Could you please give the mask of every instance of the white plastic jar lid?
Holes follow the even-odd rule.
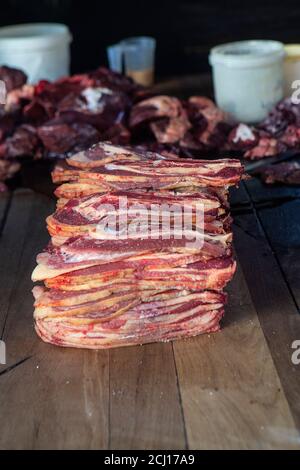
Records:
[[[25,49],[34,49],[49,48],[62,42],[70,43],[72,40],[72,36],[67,26],[59,23],[29,23],[27,24],[13,25],[0,28],[0,48]]]
[[[266,40],[251,40],[247,41],[242,41],[229,43],[217,46],[210,50],[209,63],[212,65],[220,64],[235,68],[242,68],[262,66],[276,62],[285,56],[284,44],[278,41]]]

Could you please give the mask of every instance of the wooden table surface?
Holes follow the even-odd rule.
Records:
[[[7,364],[0,366],[0,449],[257,449],[300,448],[300,366],[292,363],[293,342],[300,339],[300,188],[267,187],[255,179],[243,184],[231,194],[235,248],[239,264],[236,275],[228,287],[229,299],[221,332],[181,341],[99,351],[92,351],[60,348],[43,343],[36,335],[33,328],[33,305],[31,273],[35,265],[35,256],[49,242],[44,218],[54,210],[55,200],[43,193],[51,194],[52,188],[45,181],[45,168],[40,163],[33,163],[23,178],[23,187],[34,187],[35,191],[23,188],[0,196],[0,338],[6,342]],[[170,92],[187,96],[198,92],[198,83],[207,95],[211,89],[209,76],[175,80],[161,85],[161,92]]]
[[[7,364],[0,367],[0,449],[83,448],[126,449],[239,449],[300,448],[300,365],[292,365],[292,342],[300,338],[300,216],[300,189],[266,188],[254,179],[232,193],[232,206],[234,217],[235,247],[239,263],[238,271],[228,288],[229,300],[221,332],[181,341],[100,351],[65,349],[42,343],[33,330],[33,306],[31,274],[37,254],[49,241],[44,218],[54,210],[54,199],[25,188],[0,196],[0,331],[7,348]]]

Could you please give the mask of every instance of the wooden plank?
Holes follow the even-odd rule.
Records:
[[[15,281],[11,292],[3,338],[6,343],[8,364],[1,369],[0,382],[0,396],[6,398],[0,402],[0,419],[1,425],[0,448],[30,449],[63,448],[107,448],[108,444],[109,376],[108,369],[108,352],[85,351],[59,348],[43,343],[36,335],[33,329],[33,300],[31,292],[32,286],[30,276],[35,263],[35,256],[46,243],[48,239],[45,227],[45,216],[54,209],[47,196],[31,195],[24,206],[21,196],[9,214],[9,220],[5,227],[6,257],[12,258]],[[14,248],[19,252],[14,233],[18,230],[20,220],[27,222],[27,230],[19,260],[13,253]],[[0,299],[7,294],[1,283]],[[23,237],[24,226],[19,226]],[[5,265],[9,264],[8,260],[4,259]]]
[[[300,238],[300,218],[296,216],[300,210],[300,188],[281,185],[277,186],[264,185],[256,179],[247,182],[248,192],[257,210],[257,214],[266,236],[276,256],[283,273],[287,281],[299,310],[300,306],[300,246],[299,242]],[[273,207],[263,207],[261,202],[267,200],[274,202]]]
[[[153,344],[114,350],[110,350],[110,449],[182,449],[186,447],[184,426],[177,383],[172,344]]]
[[[236,217],[239,227],[235,227],[235,245],[253,302],[259,317],[260,323],[269,346],[284,392],[286,396],[295,421],[300,431],[300,411],[299,407],[300,395],[299,366],[295,366],[290,359],[294,350],[290,347],[295,339],[300,339],[300,316],[281,271],[263,232],[258,226],[254,216],[250,214]]]
[[[269,185],[262,183],[259,178],[254,177],[245,184],[245,185],[251,195],[251,199],[257,204],[268,201],[274,201],[287,200],[295,198],[300,198],[300,187],[295,186],[281,185]],[[243,188],[243,185],[240,187]]]
[[[5,217],[8,206],[10,199],[11,196],[10,193],[6,192],[4,193],[0,193],[0,235],[1,235],[5,221]]]
[[[299,188],[284,186],[266,186],[256,179],[252,179],[244,185],[248,195],[253,202],[255,216],[245,216],[240,219],[239,225],[243,230],[238,232],[236,243],[244,269],[249,288],[258,311],[262,327],[274,359],[275,364],[297,426],[300,432],[300,410],[298,405],[300,398],[299,366],[292,363],[291,356],[294,351],[291,346],[294,341],[300,339],[300,317],[299,313],[300,299],[299,279],[300,271],[300,251],[299,246],[300,226],[299,219],[296,215],[299,210]],[[275,205],[271,209],[263,208],[260,202],[267,199],[275,201]],[[254,252],[258,255],[250,259],[248,255],[249,251]],[[250,239],[246,234],[251,234]]]
[[[0,257],[1,261],[0,266],[1,291],[0,300],[0,339],[2,335],[12,293],[16,283],[16,279],[19,267],[21,255],[28,230],[30,215],[33,203],[32,192],[28,190],[19,190],[14,193],[1,238],[0,249]],[[7,199],[4,200],[2,215],[5,211],[5,203],[7,203]]]
[[[300,442],[288,404],[281,387],[277,373],[241,271],[240,269],[229,288],[229,302],[223,326],[223,330],[219,333],[174,343],[174,348],[187,432],[189,448],[194,449],[252,449],[299,448]]]
[[[259,217],[266,234],[283,272],[298,308],[300,311],[300,285],[299,281],[300,277],[300,218],[296,215],[300,213],[300,199],[295,200],[270,209],[258,210]]]

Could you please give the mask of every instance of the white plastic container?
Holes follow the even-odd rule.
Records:
[[[300,81],[300,44],[285,44],[285,50],[286,54],[284,62],[284,93],[286,97],[290,97],[296,89],[292,87],[294,81]],[[298,84],[296,88],[299,88]]]
[[[29,83],[34,83],[41,79],[54,80],[65,75],[69,75],[70,57],[70,44],[72,37],[68,28],[66,25],[54,23],[35,23],[10,26],[0,28],[0,65],[6,65],[22,69],[28,76]]]
[[[238,121],[249,123],[256,123],[265,118],[270,110],[283,96],[283,61],[285,54],[283,44],[276,41],[256,40],[230,43],[218,46],[211,50],[209,61],[213,68],[213,78],[216,102],[219,107],[230,114]]]

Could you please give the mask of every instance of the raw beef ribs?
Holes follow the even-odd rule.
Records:
[[[226,299],[223,289],[233,276],[236,266],[232,253],[232,238],[227,189],[231,185],[238,185],[244,171],[238,160],[229,159],[212,161],[185,159],[103,142],[76,154],[56,166],[53,172],[54,182],[63,184],[55,191],[59,199],[56,212],[46,219],[51,242],[37,258],[37,266],[32,274],[33,281],[44,281],[44,286],[34,287],[35,307],[34,317],[36,331],[43,340],[61,346],[100,349],[184,338],[218,330]],[[203,213],[202,245],[191,244],[188,230],[176,238],[176,217],[170,218],[171,236],[163,222],[163,213],[149,222],[149,209],[156,207],[175,207],[189,211],[196,239],[201,234],[196,223],[196,209],[200,203]],[[117,224],[114,232],[111,227],[107,230],[102,222],[117,215],[119,220],[126,214],[124,225]],[[136,222],[132,207],[139,207],[138,230],[130,231]],[[120,198],[125,198],[129,210],[120,205]],[[113,236],[125,233],[126,237]],[[149,237],[149,226],[153,236]]]

